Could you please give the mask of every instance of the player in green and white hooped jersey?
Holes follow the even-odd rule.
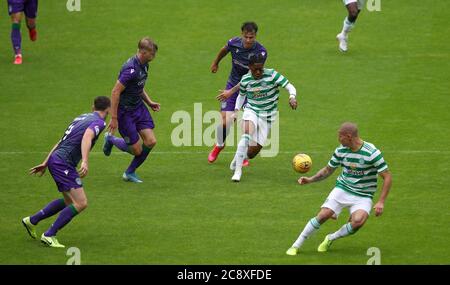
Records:
[[[295,110],[297,108],[296,93],[295,87],[282,75],[272,69],[265,69],[264,66],[265,57],[261,54],[251,55],[249,62],[250,73],[243,76],[240,82],[240,90],[235,107],[235,114],[243,105],[246,97],[248,102],[244,108],[243,119],[243,134],[239,142],[235,156],[230,166],[234,173],[232,181],[239,182],[242,174],[242,167],[244,159],[249,158],[253,158],[258,154],[265,142],[270,130],[271,124],[276,118],[279,93],[278,87],[283,87],[287,89],[290,95],[289,102],[291,108]]]
[[[383,212],[385,200],[387,197],[391,187],[391,175],[380,151],[372,144],[364,141],[359,137],[357,126],[352,123],[344,123],[340,128],[338,134],[339,141],[342,145],[337,148],[331,158],[327,166],[323,168],[311,177],[302,177],[297,181],[302,185],[319,181],[324,179],[331,175],[338,166],[342,166],[343,170],[341,174],[337,179],[335,188],[331,192],[322,206],[317,216],[313,218],[309,221],[292,246],[286,253],[289,255],[294,255],[298,254],[300,248],[306,239],[319,229],[322,224],[330,218],[334,218],[341,213],[342,208],[349,208],[351,216],[348,222],[337,231],[326,236],[324,241],[318,247],[318,252],[323,252],[327,251],[334,240],[353,234],[364,225],[369,216],[372,205],[372,199],[377,187],[377,174],[383,178],[382,191],[378,201],[374,207],[376,216],[380,216]]]

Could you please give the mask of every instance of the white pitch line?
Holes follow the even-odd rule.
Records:
[[[381,151],[384,153],[389,153],[410,154],[450,154],[450,150],[405,150],[389,151]],[[184,154],[189,155],[204,154],[208,154],[209,150],[204,151],[154,151],[150,153],[155,154]],[[36,154],[40,154],[44,155],[49,153],[48,152],[26,151],[14,151],[10,152],[0,152],[0,155],[19,155]],[[308,151],[305,153],[314,154],[331,154],[333,151]],[[278,154],[292,154],[300,152],[299,150],[294,150],[290,151],[279,151]],[[111,153],[111,155],[129,155],[128,153],[116,151]],[[235,154],[235,151],[222,151],[221,154]],[[96,155],[103,155],[103,152],[91,152],[91,154]]]

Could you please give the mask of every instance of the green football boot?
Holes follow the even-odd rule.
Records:
[[[287,256],[288,255],[294,256],[298,254],[299,254],[299,248],[292,247],[290,248],[286,251]]]
[[[46,245],[50,247],[59,248],[65,248],[65,246],[59,243],[55,236],[49,237],[45,236],[45,234],[42,234],[41,238],[41,242]]]
[[[327,235],[324,240],[319,246],[317,250],[319,251],[317,252],[327,252],[331,245],[333,241],[329,239],[329,235]]]
[[[31,238],[35,239],[37,238],[36,229],[36,225],[33,225],[30,221],[30,217],[26,217],[22,219],[22,223],[26,229]]]

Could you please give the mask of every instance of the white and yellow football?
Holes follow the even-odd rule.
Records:
[[[301,173],[305,173],[309,171],[311,169],[312,165],[312,161],[310,157],[306,154],[301,153],[296,155],[295,155],[292,161],[292,164],[295,171]]]

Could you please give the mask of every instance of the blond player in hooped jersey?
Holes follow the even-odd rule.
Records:
[[[383,180],[382,190],[378,202],[374,205],[375,216],[380,216],[383,212],[385,201],[391,188],[392,178],[382,154],[374,145],[361,139],[358,134],[357,126],[353,123],[346,122],[342,125],[338,132],[338,139],[341,144],[335,151],[327,165],[311,177],[302,177],[297,181],[302,185],[320,181],[330,176],[338,166],[342,166],[343,170],[337,179],[335,188],[333,189],[325,201],[316,217],[312,218],[306,225],[293,245],[287,250],[286,254],[291,255],[297,255],[300,248],[306,239],[319,229],[319,227],[329,219],[339,215],[343,208],[348,208],[351,215],[348,222],[335,232],[326,236],[324,240],[319,246],[317,250],[320,252],[327,252],[334,240],[338,239],[355,233],[364,225],[368,218],[372,207],[372,200],[377,188],[377,177],[381,176]]]
[[[348,12],[348,16],[344,19],[343,26],[342,30],[336,37],[339,43],[339,50],[342,52],[347,52],[348,48],[348,33],[351,31],[355,24],[358,16],[365,3],[365,0],[343,0],[344,5],[345,5]]]
[[[231,181],[238,182],[241,180],[243,161],[248,157],[250,159],[254,158],[262,148],[268,136],[271,127],[271,123],[275,121],[278,109],[279,87],[285,88],[290,93],[289,102],[291,108],[295,110],[297,108],[296,91],[295,87],[282,75],[273,69],[268,69],[264,68],[265,57],[261,53],[250,56],[249,65],[250,72],[243,76],[240,82],[240,89],[238,97],[236,101],[235,112],[241,109],[244,103],[247,98],[242,119],[243,134],[239,142],[235,156],[229,168],[235,171]]]

